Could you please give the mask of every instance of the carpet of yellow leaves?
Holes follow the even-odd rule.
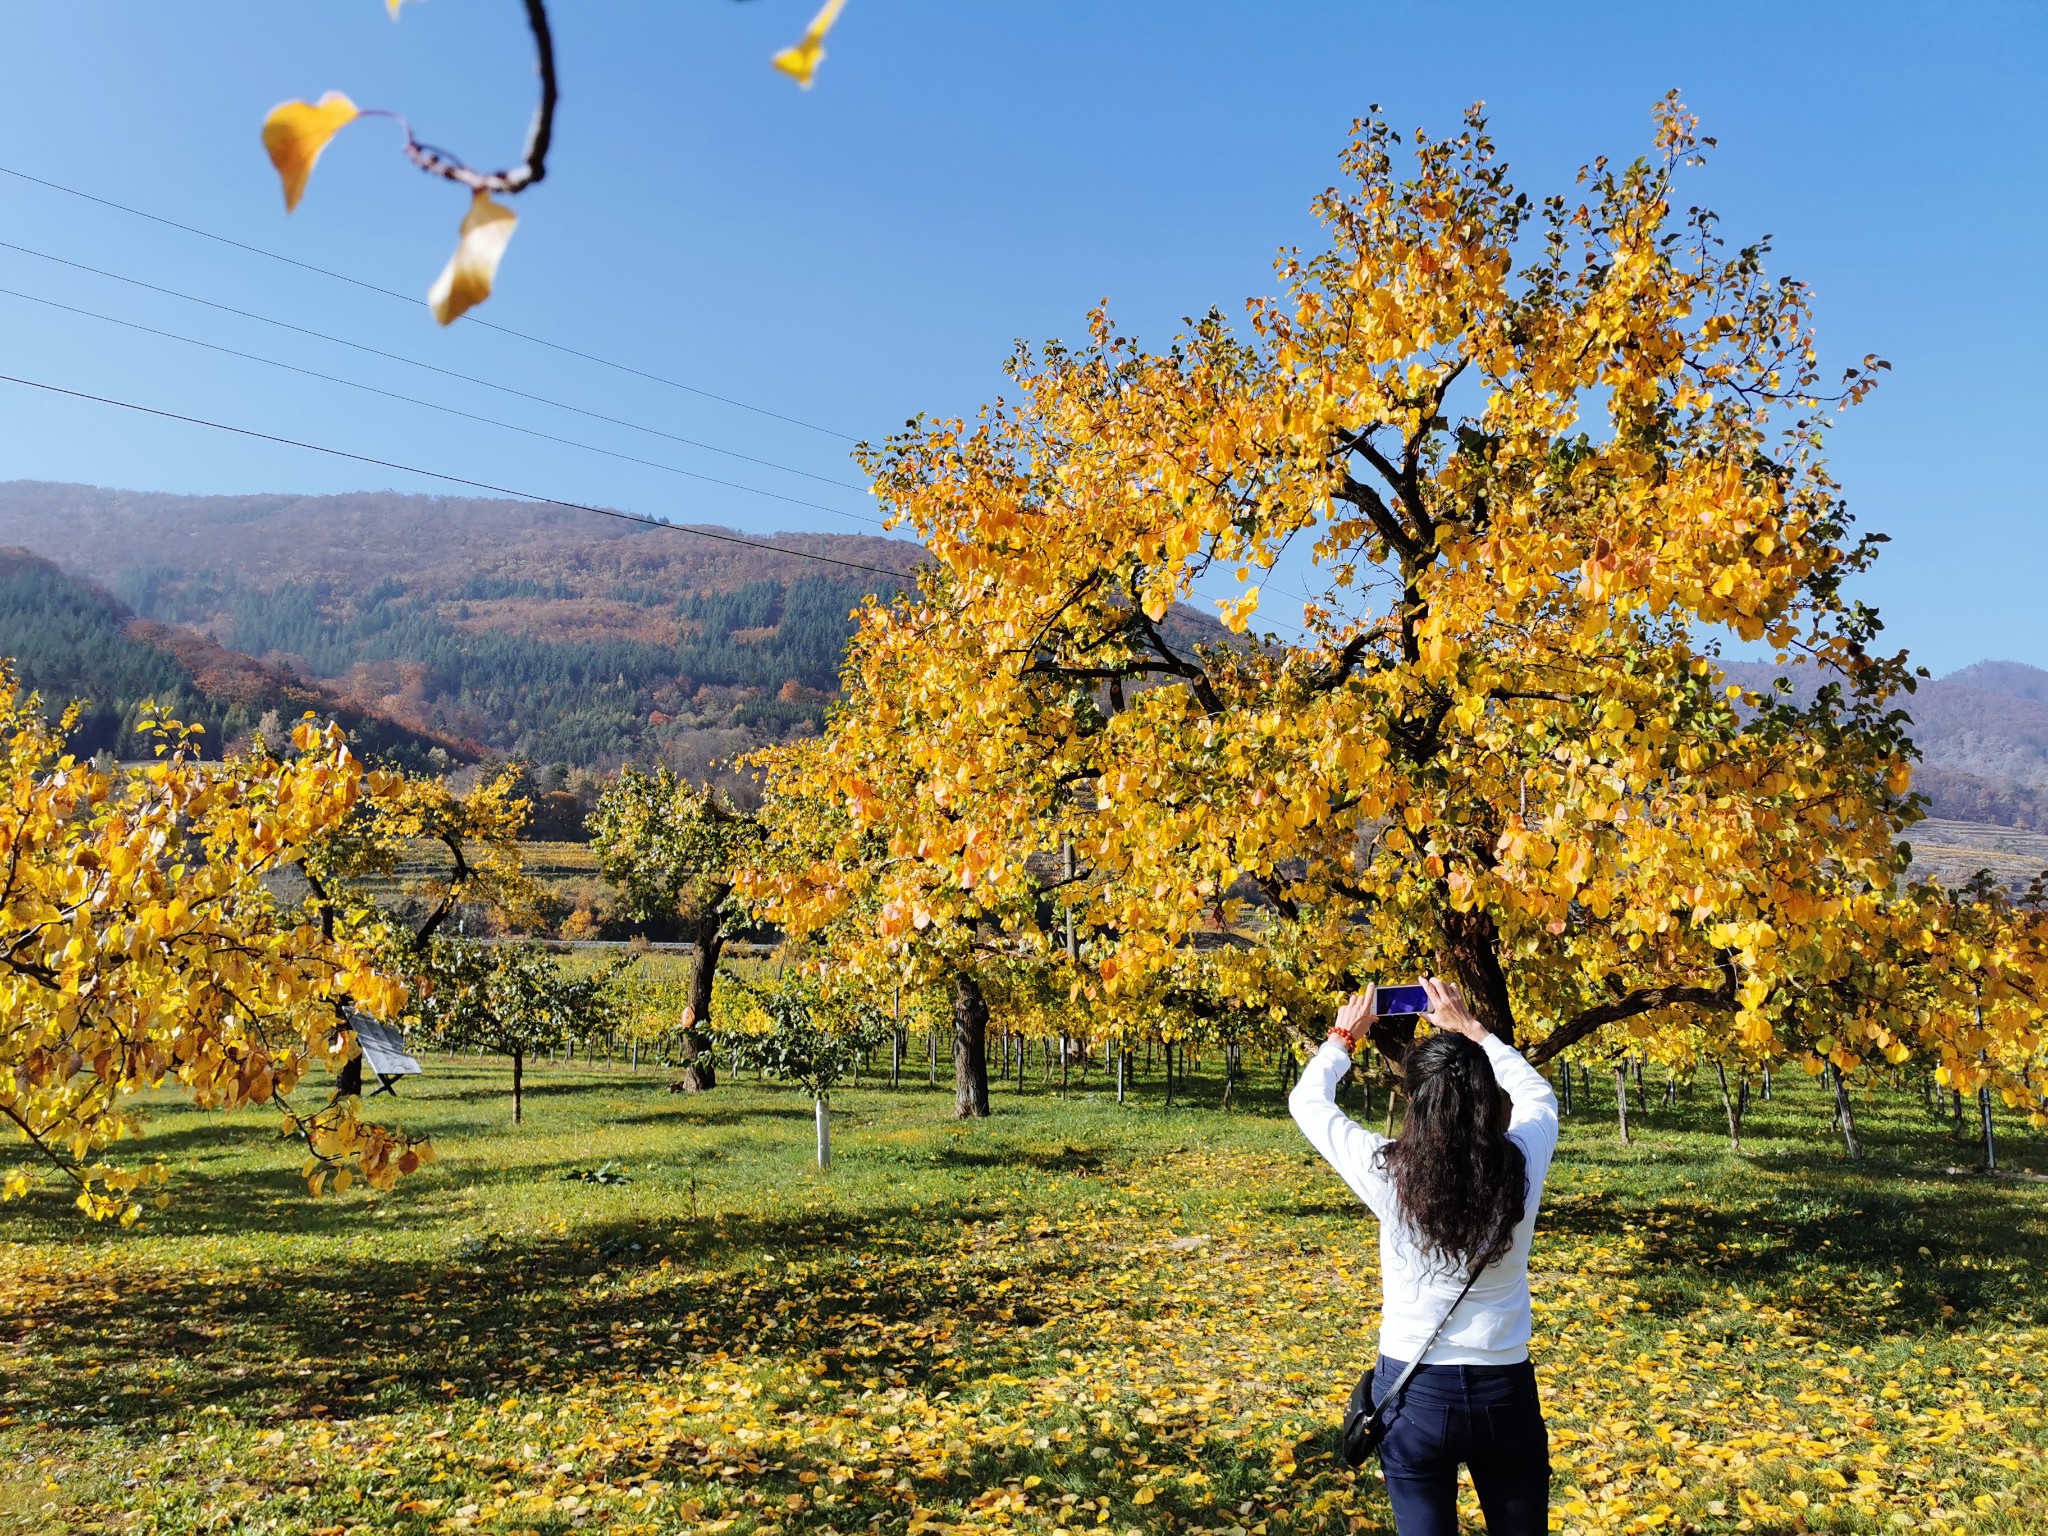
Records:
[[[545,1242],[580,1252],[565,1228],[536,1233],[521,1252],[473,1252],[403,1300],[389,1338],[343,1352],[369,1391],[414,1384],[412,1397],[348,1409],[348,1373],[279,1338],[233,1340],[252,1297],[307,1281],[285,1268],[152,1269],[138,1249],[89,1264],[53,1245],[21,1245],[0,1259],[11,1405],[36,1374],[81,1369],[66,1320],[96,1313],[148,1316],[147,1295],[176,1287],[182,1331],[229,1347],[207,1392],[180,1385],[140,1332],[90,1367],[74,1401],[154,1391],[179,1400],[175,1434],[88,1427],[22,1441],[0,1504],[24,1530],[549,1533],[579,1530],[719,1536],[972,1536],[1001,1532],[1269,1536],[1390,1530],[1384,1495],[1331,1457],[1331,1426],[1377,1317],[1371,1230],[1294,1154],[1233,1148],[1148,1159],[1115,1170],[983,1168],[970,1200],[864,1222],[854,1212],[734,1211],[708,1217],[687,1241],[607,1244],[515,1329],[494,1308],[551,1264]],[[1919,1304],[1894,1266],[1820,1285],[1776,1235],[1682,1198],[1624,1211],[1597,1171],[1562,1170],[1537,1252],[1538,1367],[1553,1433],[1555,1530],[1587,1536],[1658,1531],[2010,1533],[2048,1529],[2047,1335],[2029,1320],[1893,1324]],[[270,1394],[260,1415],[231,1390],[253,1371]],[[1220,1191],[1190,1221],[1188,1190]]]

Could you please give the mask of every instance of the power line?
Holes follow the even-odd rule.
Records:
[[[420,299],[367,281],[77,189],[0,164],[0,173],[258,256],[415,306],[421,303]],[[849,442],[858,441],[852,435],[672,379],[471,315],[464,322],[665,386]]]
[[[849,490],[866,488],[755,456],[732,450],[504,385],[488,378],[467,374],[334,335],[14,243],[0,240],[1,248],[156,293],[440,375],[581,416]]]
[[[353,389],[412,406],[424,408],[566,446],[817,511],[880,528],[880,520],[693,471],[530,428],[274,359],[130,321],[0,286],[0,294],[105,323]]]
[[[72,398],[296,448],[503,495],[531,503],[556,506],[733,545],[903,580],[906,572],[790,548],[729,533],[721,533],[610,508],[564,500],[491,483],[153,407],[34,380],[0,373],[0,381]]]

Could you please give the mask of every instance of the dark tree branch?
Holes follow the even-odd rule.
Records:
[[[1406,558],[1420,557],[1422,550],[1414,536],[1401,522],[1398,516],[1376,489],[1346,472],[1338,495],[1364,512],[1387,543]]]
[[[396,113],[384,114],[395,118],[406,133],[405,154],[422,170],[465,185],[476,191],[515,194],[545,179],[545,161],[550,148],[558,94],[555,58],[545,0],[525,0],[525,10],[536,48],[536,66],[540,81],[540,100],[530,129],[522,163],[513,168],[489,173],[474,171],[455,155],[418,141],[406,119]]]
[[[1664,1007],[1689,1005],[1721,1012],[1733,1012],[1736,1007],[1736,973],[1732,959],[1722,958],[1722,979],[1717,986],[1670,986],[1642,988],[1580,1012],[1543,1039],[1525,1054],[1532,1065],[1540,1065],[1607,1025]]]

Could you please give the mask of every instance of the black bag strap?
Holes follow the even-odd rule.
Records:
[[[1394,1403],[1429,1351],[1434,1345],[1486,1266],[1484,1260],[1472,1270],[1450,1308],[1444,1313],[1412,1360],[1408,1362],[1400,1375],[1372,1410],[1368,1423],[1379,1419],[1387,1406]]]

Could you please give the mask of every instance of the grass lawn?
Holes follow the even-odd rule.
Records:
[[[87,1227],[53,1186],[0,1214],[0,1531],[493,1532],[1219,1532],[1234,1536],[1390,1530],[1380,1487],[1331,1461],[1330,1426],[1373,1340],[1374,1227],[1288,1124],[1269,1076],[1226,1114],[1199,1078],[1184,1108],[1091,1095],[998,1089],[990,1122],[951,1123],[950,1092],[863,1090],[834,1098],[835,1168],[814,1170],[809,1102],[751,1080],[693,1098],[667,1091],[667,1073],[533,1067],[523,1130],[513,1131],[503,1065],[436,1058],[382,1112],[437,1139],[441,1161],[388,1196],[309,1200],[266,1114],[217,1118],[167,1105],[143,1147],[172,1164],[175,1203],[137,1231]],[[1845,1164],[1814,1085],[1784,1079],[1776,1102],[1755,1106],[1745,1156],[1729,1156],[1711,1094],[1637,1115],[1632,1147],[1614,1143],[1609,1088],[1568,1123],[1535,1249],[1536,1356],[1552,1424],[1556,1523],[1562,1531],[2048,1531],[2048,1184],[1945,1172],[1975,1158],[1905,1094],[1859,1104],[1869,1161]],[[2006,1161],[2048,1167],[2048,1143],[2007,1126]],[[609,1160],[631,1181],[611,1186],[565,1178]]]

